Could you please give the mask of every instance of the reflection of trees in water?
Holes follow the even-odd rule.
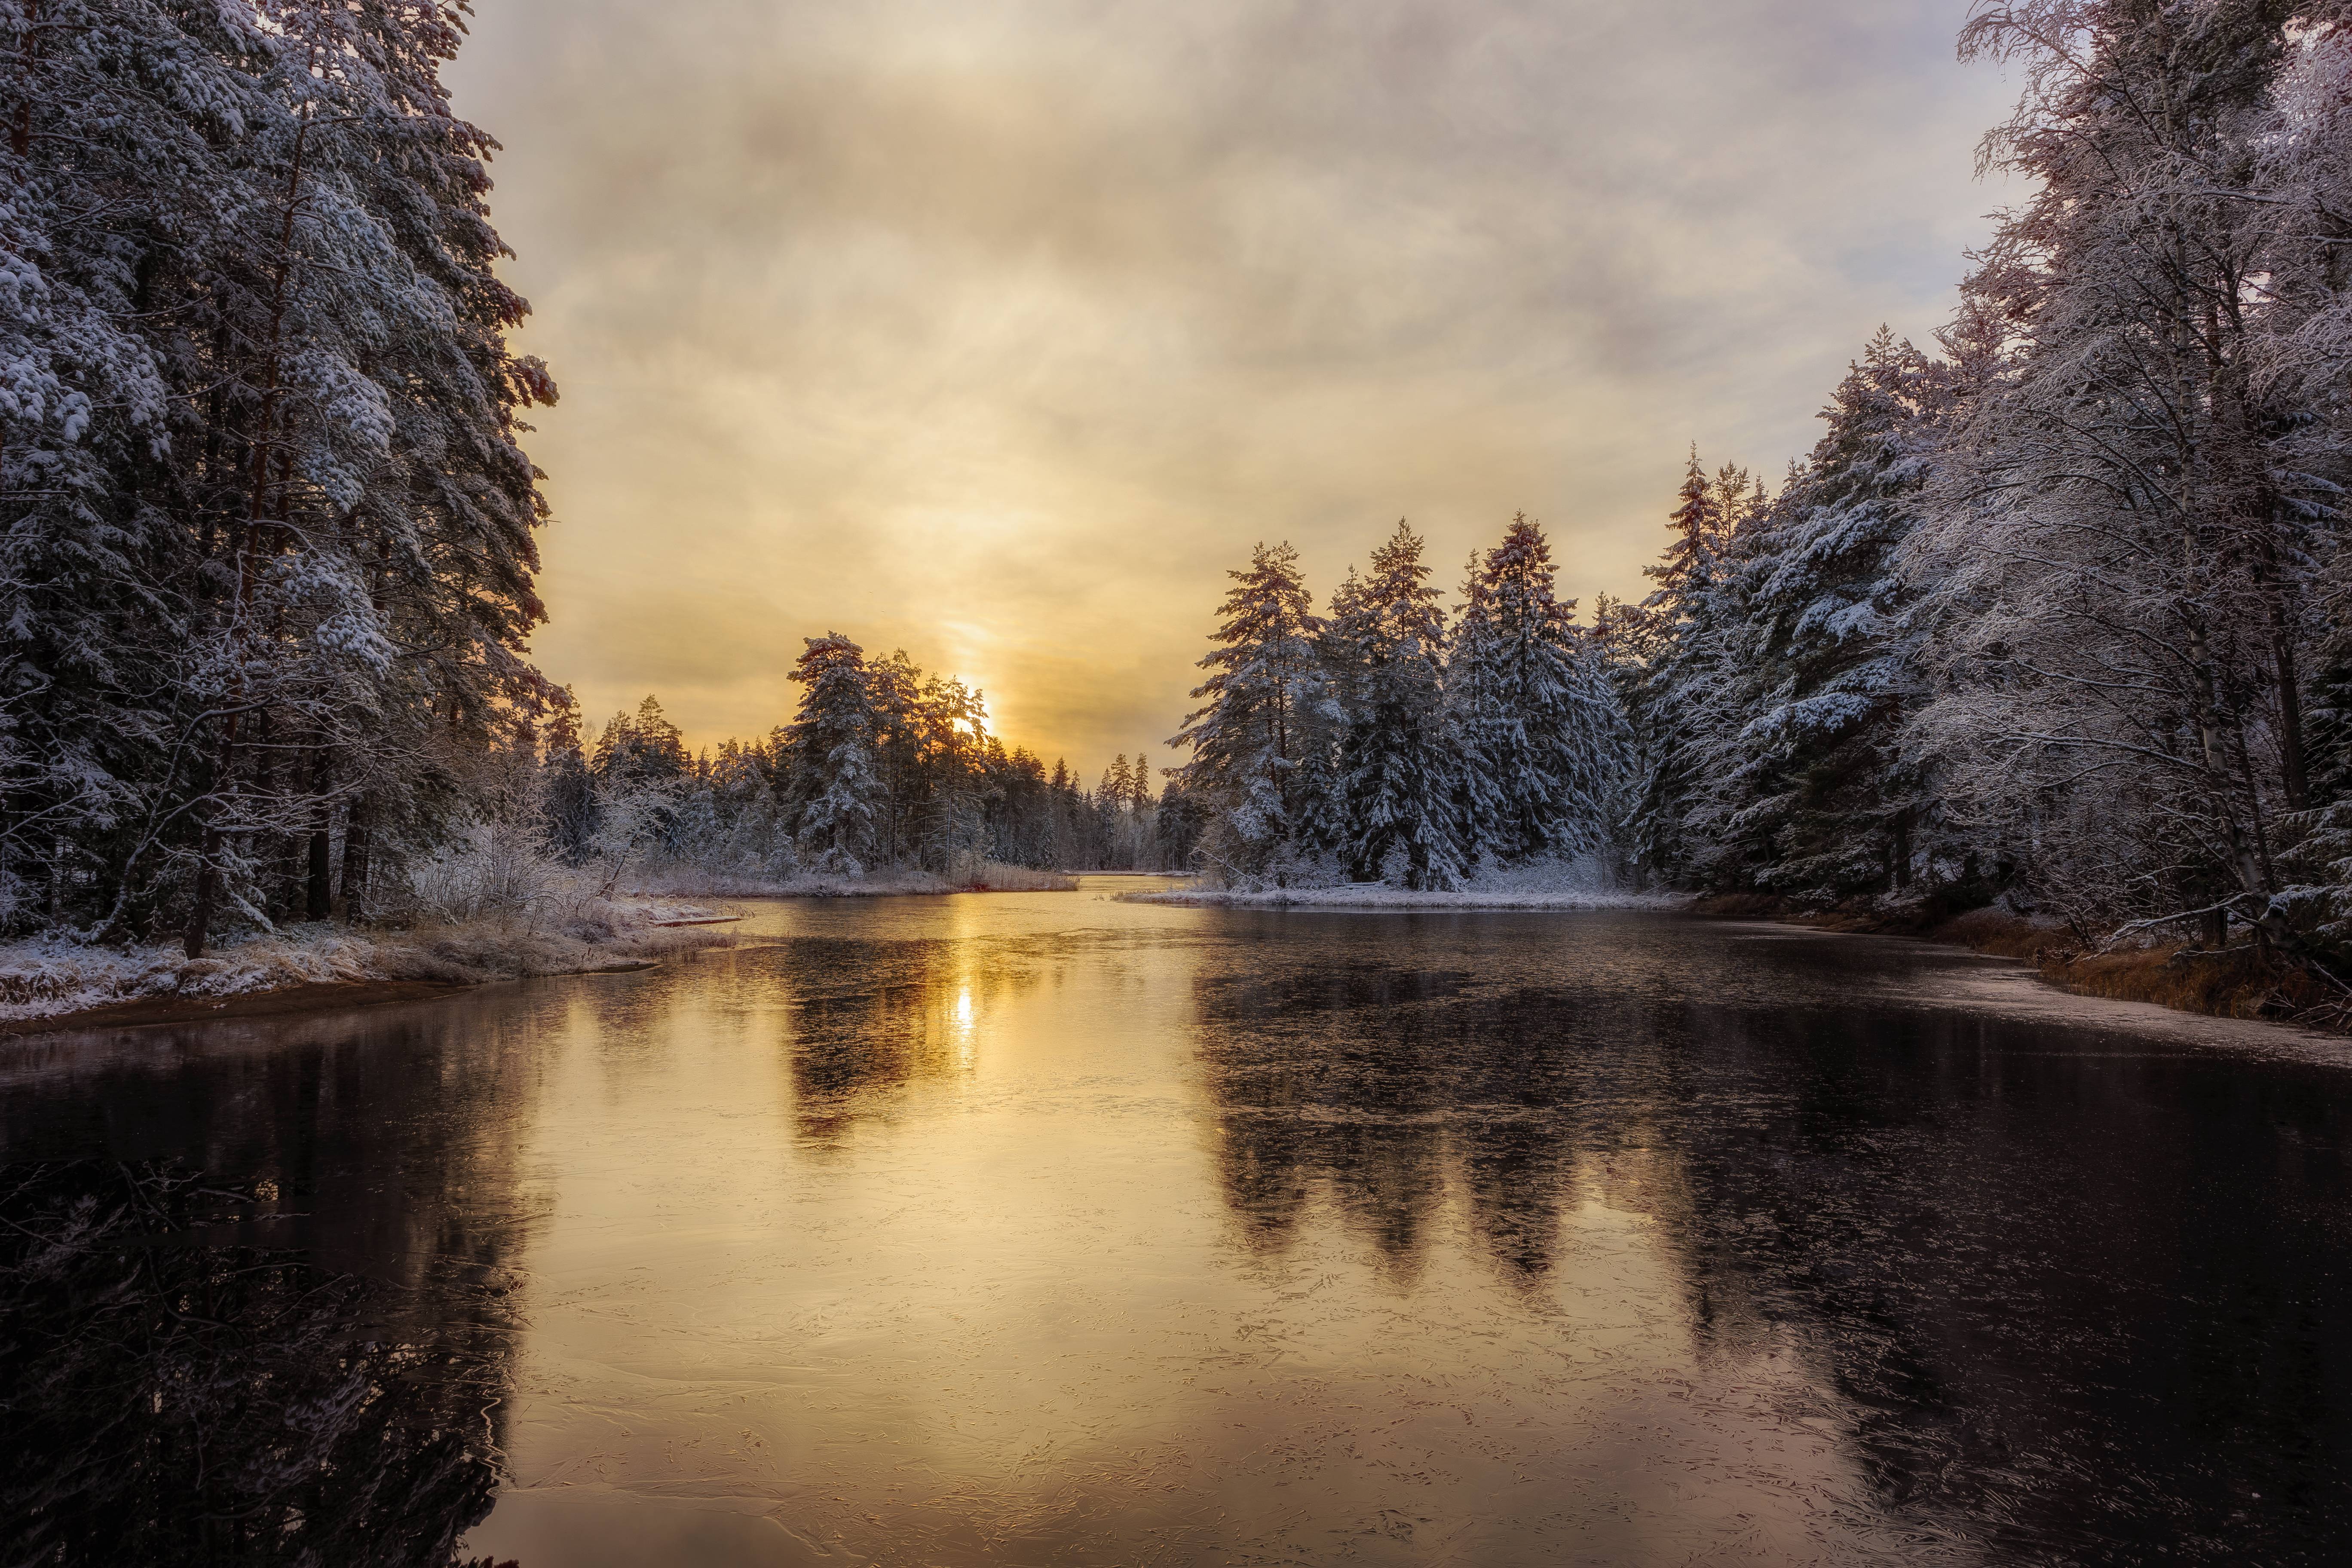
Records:
[[[1339,957],[1293,968],[1202,975],[1196,986],[1202,1065],[1219,1121],[1221,1173],[1230,1207],[1254,1247],[1282,1247],[1318,1191],[1380,1250],[1401,1278],[1417,1271],[1428,1222],[1451,1179],[1459,1179],[1474,1230],[1498,1268],[1523,1285],[1540,1281],[1556,1263],[1562,1196],[1586,1163],[1639,1131],[1631,1121],[1656,1093],[1659,1066],[1642,1051],[1595,1051],[1595,1041],[1639,1024],[1621,1008],[1596,1005],[1568,1013],[1558,994],[1476,987],[1465,971],[1409,968]]]
[[[1474,1237],[1504,1274],[1533,1286],[1557,1267],[1563,1205],[1586,1194],[1651,1218],[1679,1283],[1694,1348],[1714,1376],[1737,1386],[1760,1352],[1796,1350],[1846,1430],[1857,1465],[1889,1508],[2027,1560],[2140,1561],[2166,1543],[2190,1560],[2338,1562],[2352,1498],[2352,1106],[2325,1071],[2113,1047],[2048,1026],[1990,1024],[1889,1007],[1704,1005],[1620,989],[1491,989],[1457,972],[1304,945],[1252,950],[1255,972],[1203,974],[1196,984],[1202,1071],[1214,1110],[1226,1202],[1251,1247],[1278,1250],[1322,1200],[1410,1279],[1448,1183],[1459,1183]]]
[[[792,988],[786,1005],[796,1129],[801,1138],[820,1145],[836,1142],[858,1121],[887,1111],[906,1088],[921,1079],[945,1077],[973,1066],[980,1014],[1001,997],[1039,983],[1035,956],[1015,944],[983,944],[947,938],[877,941],[804,937],[790,942]]]
[[[237,1223],[259,1204],[252,1188],[220,1186],[165,1167],[84,1163],[9,1167],[0,1178],[0,1515],[10,1521],[6,1564],[316,1564],[322,1568],[450,1563],[458,1536],[487,1513],[498,1479],[496,1415],[509,1376],[500,1291],[474,1282],[437,1279],[425,1331],[398,1288],[320,1269],[289,1250],[203,1244],[196,1229]]]
[[[1873,1481],[1889,1499],[1956,1522],[1996,1548],[2068,1561],[2141,1561],[2161,1546],[2188,1560],[2334,1563],[2352,1520],[2352,1286],[2340,1272],[2352,1244],[2346,1150],[2352,1130],[2338,1080],[2218,1056],[2116,1054],[2101,1040],[2045,1028],[1923,1017],[1825,1014],[1747,1020],[1736,1030],[1749,1060],[1705,1060],[1702,1078],[1750,1073],[1779,1090],[1771,1115],[1689,1117],[1687,1168],[1696,1201],[1674,1234],[1694,1280],[1748,1294],[1761,1313],[1798,1332],[1851,1410],[1856,1452]]]
[[[0,1546],[0,1563],[443,1563],[451,1540],[482,1515],[496,1483],[510,1371],[509,1270],[544,1200],[523,1186],[514,1163],[533,1114],[542,1068],[529,1001],[515,992],[488,992],[431,1007],[86,1038],[11,1051],[0,1105],[0,1472],[7,1520],[44,1519]]]
[[[100,1042],[68,1037],[54,1049],[54,1068],[30,1050],[11,1054],[17,1070],[0,1082],[0,1163],[67,1161],[98,1155],[129,1161],[175,1160],[226,1181],[272,1184],[283,1198],[243,1240],[306,1249],[319,1268],[414,1283],[443,1261],[492,1269],[509,1263],[547,1199],[524,1186],[514,1165],[541,1086],[537,1021],[518,992],[491,990],[430,1007],[124,1034]]]

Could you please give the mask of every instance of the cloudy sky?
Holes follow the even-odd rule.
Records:
[[[473,39],[452,74],[460,110],[504,141],[494,209],[537,317],[523,336],[562,385],[530,448],[551,479],[540,662],[597,717],[655,691],[696,742],[764,732],[789,714],[800,638],[835,629],[983,686],[1001,734],[1092,772],[1142,744],[1163,764],[1225,579],[1259,539],[1295,542],[1319,595],[1402,515],[1428,535],[1444,580],[1521,508],[1549,528],[1568,595],[1637,594],[1690,443],[1775,477],[1814,439],[1814,410],[1878,323],[1926,341],[2002,192],[1973,178],[1973,147],[2011,91],[1993,69],[1954,63],[1961,0],[481,0]]]

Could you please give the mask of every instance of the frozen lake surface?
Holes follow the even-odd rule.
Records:
[[[1403,914],[1182,909],[1118,902],[1083,892],[756,905],[743,944],[640,974],[536,982],[352,1015],[0,1044],[0,1214],[12,1226],[0,1296],[0,1468],[16,1562],[413,1563],[479,1556],[540,1568],[824,1564],[2340,1563],[2352,1519],[2352,1059],[2335,1044],[2056,995],[2012,967],[1921,945],[1637,912]]]

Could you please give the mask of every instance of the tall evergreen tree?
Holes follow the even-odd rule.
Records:
[[[503,335],[525,309],[491,274],[504,250],[486,216],[488,137],[452,117],[438,76],[460,37],[457,0],[270,0],[199,7],[135,0],[49,0],[0,13],[0,90],[16,110],[5,148],[6,287],[19,309],[0,312],[0,495],[9,509],[0,583],[0,903],[27,858],[57,869],[44,917],[86,919],[119,933],[174,924],[197,952],[224,906],[256,922],[312,909],[337,807],[345,811],[346,903],[354,906],[372,855],[427,844],[463,816],[467,760],[521,733],[523,717],[551,696],[521,653],[541,608],[532,592],[538,477],[516,444],[521,406],[553,396],[542,367],[509,353]]]
[[[874,687],[860,647],[847,637],[830,633],[823,638],[807,638],[792,677],[804,688],[795,719],[783,733],[793,760],[797,785],[793,814],[796,839],[803,855],[817,869],[842,875],[858,875],[874,854],[884,786],[876,763],[880,727]]]
[[[1730,865],[1768,889],[1832,896],[1909,886],[1923,798],[1900,749],[1904,716],[1924,695],[1910,590],[1901,574],[1900,551],[1916,523],[1920,493],[1928,475],[1942,379],[1925,355],[1882,327],[1821,416],[1829,426],[1804,466],[1792,475],[1743,570],[1752,636],[1742,671],[1746,721],[1720,780]]]
[[[1463,746],[1465,829],[1470,849],[1506,862],[1588,853],[1605,841],[1621,746],[1618,709],[1598,654],[1574,623],[1574,601],[1558,600],[1549,545],[1539,526],[1521,512],[1468,579],[1446,673],[1447,691]]]
[[[1637,874],[1675,881],[1690,875],[1694,855],[1685,822],[1694,802],[1706,789],[1705,756],[1718,677],[1730,667],[1723,643],[1727,629],[1721,599],[1721,554],[1731,530],[1731,510],[1718,485],[1710,481],[1694,447],[1670,522],[1671,539],[1660,563],[1643,569],[1656,585],[1639,608],[1638,620],[1619,641],[1625,657],[1616,667],[1632,731],[1630,810],[1622,832]]]
[[[1234,572],[1213,651],[1199,663],[1210,675],[1191,695],[1205,704],[1190,714],[1170,745],[1191,748],[1191,760],[1177,772],[1185,792],[1213,813],[1213,826],[1202,847],[1213,858],[1244,876],[1263,873],[1297,836],[1302,805],[1298,777],[1301,746],[1315,723],[1323,684],[1314,640],[1321,628],[1290,544],[1259,545],[1246,569]]]
[[[1459,816],[1458,763],[1444,702],[1445,619],[1422,556],[1424,542],[1402,519],[1391,537],[1374,552],[1360,590],[1334,619],[1333,638],[1347,652],[1339,699],[1346,721],[1338,761],[1342,858],[1357,879],[1395,879],[1416,889],[1458,887],[1465,873],[1464,834]]]

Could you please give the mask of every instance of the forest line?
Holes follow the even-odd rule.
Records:
[[[257,0],[191,9],[148,0],[61,0],[0,15],[0,918],[11,931],[205,946],[220,931],[393,913],[425,878],[515,842],[561,866],[672,864],[753,880],[915,870],[950,881],[974,863],[1196,868],[1235,884],[1381,880],[1438,891],[1499,867],[1558,863],[1644,888],[1773,894],[1816,907],[2005,903],[2100,940],[2182,936],[2336,984],[2352,876],[2352,663],[2341,495],[2352,481],[2352,20],[2317,0],[2043,0],[1973,11],[1962,51],[2017,67],[2024,92],[1983,153],[2031,193],[1999,219],[1930,351],[1879,333],[1831,396],[1820,441],[1776,488],[1692,458],[1646,597],[1575,618],[1539,525],[1522,517],[1472,562],[1450,606],[1402,524],[1318,606],[1286,546],[1265,547],[1237,574],[1164,790],[1136,758],[1093,787],[990,735],[978,694],[831,634],[808,640],[798,711],[769,736],[690,758],[656,706],[583,737],[567,694],[530,664],[543,479],[524,451],[530,409],[556,398],[549,371],[507,342],[530,308],[498,279],[485,132],[453,116],[441,75],[464,30],[457,0]]]
[[[2333,5],[2042,2],[1976,10],[1962,50],[2020,67],[2026,87],[2014,116],[1985,140],[1986,163],[2024,177],[2033,194],[1999,218],[1931,354],[1881,331],[1833,393],[1820,441],[1774,494],[1737,467],[1707,474],[1694,453],[1649,595],[1577,627],[1548,603],[1549,574],[1507,620],[1517,685],[1496,684],[1483,576],[1448,620],[1419,581],[1416,542],[1402,531],[1315,616],[1287,548],[1263,549],[1236,580],[1189,730],[1212,858],[1246,879],[1371,872],[1444,888],[1477,857],[1591,852],[1652,886],[1784,896],[1817,908],[2004,904],[2067,926],[2081,942],[2184,937],[2256,965],[2284,963],[2336,996],[2352,883],[2352,605],[2341,496],[2352,479],[2352,304],[2346,262],[2352,258],[2352,37]],[[1498,798],[1546,826],[1534,837],[1496,833]]]

